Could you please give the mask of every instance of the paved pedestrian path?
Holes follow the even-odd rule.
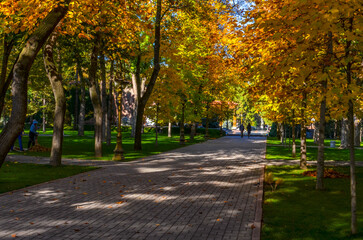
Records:
[[[197,144],[158,155],[148,157],[135,162],[126,163],[102,162],[102,169],[55,181],[0,195],[0,239],[72,239],[243,239],[259,239],[259,223],[261,216],[262,184],[261,185],[266,142],[264,138],[242,138],[232,136]],[[101,161],[88,161],[64,160],[69,164],[86,164],[99,165]],[[39,158],[31,160],[40,163],[45,161]],[[22,161],[30,161],[30,159],[18,158]]]

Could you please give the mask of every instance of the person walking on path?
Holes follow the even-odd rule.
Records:
[[[18,138],[19,146],[20,151],[24,151],[23,148],[22,141],[22,137],[23,131],[19,134]],[[14,147],[14,143],[11,148],[11,151],[13,151]]]
[[[35,144],[35,139],[38,134],[37,131],[37,126],[38,122],[35,120],[33,120],[33,122],[30,128],[29,134],[28,149],[32,146],[36,145]]]
[[[241,132],[241,138],[243,138],[244,126],[242,122],[239,128]]]
[[[249,122],[247,128],[248,138],[250,138],[251,130],[251,126]]]

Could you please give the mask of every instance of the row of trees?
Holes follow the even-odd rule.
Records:
[[[233,95],[233,87],[238,83],[235,72],[228,70],[231,56],[228,51],[238,32],[236,13],[239,5],[225,1],[212,1],[204,2],[188,0],[182,1],[165,0],[145,1],[74,1],[70,0],[48,1],[18,1],[6,0],[1,2],[1,17],[0,26],[2,58],[0,112],[7,115],[8,120],[0,136],[0,166],[16,137],[23,130],[25,118],[38,110],[32,103],[37,99],[42,99],[41,108],[54,108],[53,137],[51,156],[51,163],[56,166],[61,164],[63,128],[69,90],[76,91],[75,120],[78,125],[79,134],[82,135],[86,112],[86,91],[88,91],[92,105],[95,135],[95,157],[102,157],[102,142],[106,139],[110,140],[111,122],[115,115],[115,102],[117,95],[114,88],[119,88],[121,80],[129,81],[133,97],[132,123],[135,140],[134,149],[141,150],[141,136],[142,126],[146,115],[159,122],[174,121],[176,116],[181,124],[188,121],[194,124],[212,111],[222,116],[224,112],[231,112],[230,106],[223,104],[230,102]]]
[[[362,32],[363,20],[361,16],[362,2],[353,0],[349,1],[333,1],[319,0],[314,2],[300,1],[254,1],[254,7],[247,13],[245,21],[244,42],[238,54],[244,57],[244,72],[248,77],[247,87],[256,107],[265,117],[281,123],[290,123],[294,129],[297,123],[301,124],[301,157],[300,164],[301,168],[306,168],[306,138],[305,127],[314,118],[318,123],[318,152],[317,179],[316,188],[320,190],[324,188],[324,150],[325,128],[327,120],[337,120],[346,119],[349,127],[349,138],[348,145],[350,150],[352,222],[351,227],[352,233],[356,233],[356,211],[354,141],[354,118],[363,119],[363,109],[362,62],[363,57]]]

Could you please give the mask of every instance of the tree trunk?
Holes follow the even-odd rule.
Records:
[[[341,141],[340,148],[343,149],[347,149],[349,146],[349,139],[348,141],[349,135],[349,123],[346,117],[342,119],[341,132]]]
[[[320,114],[319,129],[318,146],[317,167],[317,176],[316,189],[319,190],[323,190],[324,188],[324,182],[323,184],[324,176],[324,150],[325,130],[325,124],[326,104],[326,97],[324,97],[320,105]],[[327,88],[327,83],[326,80],[323,84],[323,88]]]
[[[132,112],[131,121],[131,128],[132,126],[131,133],[131,137],[135,138],[136,124],[138,108],[138,103],[140,100],[141,96],[141,83],[140,70],[140,66],[141,56],[139,56],[137,57],[136,68],[136,73],[133,73],[132,76],[132,83],[134,95],[134,108]]]
[[[306,152],[307,154],[306,137],[306,132],[305,121],[302,121],[301,126],[302,124],[301,131],[301,149],[300,164],[300,168],[303,169],[307,169],[307,157]]]
[[[63,135],[64,123],[64,119],[66,108],[66,100],[64,90],[62,83],[62,76],[60,75],[54,62],[53,54],[53,50],[56,43],[57,38],[57,34],[53,33],[49,38],[45,46],[43,53],[44,63],[47,75],[52,87],[53,92],[55,100],[55,105],[54,122],[51,153],[50,160],[51,166],[60,166],[61,164],[62,153]]]
[[[145,92],[138,103],[137,117],[136,124],[135,135],[134,150],[139,151],[142,149],[142,139],[141,134],[143,119],[143,115],[146,104],[151,94],[160,70],[160,47],[161,31],[160,33],[162,16],[161,14],[162,4],[162,0],[157,0],[156,8],[155,29],[154,51],[153,66],[153,71],[148,84]]]
[[[194,141],[194,138],[196,134],[196,125],[195,121],[193,121],[191,126],[190,141]]]
[[[296,158],[296,125],[294,120],[293,119],[292,126],[292,157],[295,158]]]
[[[276,123],[277,128],[276,133],[277,139],[280,140],[281,140],[281,124],[280,123]]]
[[[77,58],[77,70],[80,80],[81,91],[80,98],[80,107],[78,121],[78,136],[84,136],[84,132],[85,116],[85,91],[86,93],[85,87],[86,83],[84,78],[83,76],[83,72],[80,63]]]
[[[157,103],[156,106],[156,112],[155,127],[155,146],[158,146],[158,121],[159,107],[159,103]]]
[[[56,26],[65,15],[67,13],[69,0],[66,0],[65,3],[55,8],[41,21],[39,25],[27,40],[24,47],[21,51],[13,68],[12,103],[12,112],[8,122],[0,135],[0,168],[3,163],[7,154],[15,140],[23,129],[27,110],[27,82],[30,69],[37,54],[44,44],[45,42]]]
[[[0,81],[0,117],[1,119],[3,109],[5,104],[5,100],[7,89],[9,88],[11,80],[12,80],[12,74],[13,68],[11,71],[8,78],[6,78],[7,73],[7,69],[10,55],[13,48],[14,43],[14,39],[12,37],[12,39],[8,41],[6,34],[4,37],[3,48],[3,55],[1,68]]]
[[[337,139],[338,137],[338,131],[339,121],[335,120],[334,123],[334,134],[333,139]]]
[[[97,35],[95,41],[91,56],[91,62],[89,70],[89,88],[90,96],[92,103],[94,111],[94,117],[95,123],[94,122],[95,143],[95,157],[102,157],[102,107],[98,89],[97,76],[97,60],[99,52],[99,47],[100,37],[98,36]]]
[[[313,139],[315,144],[318,144],[319,142],[319,135],[320,123],[316,121],[315,121],[313,125],[314,125],[314,130]]]
[[[46,131],[46,114],[45,110],[46,106],[46,101],[44,97],[42,100],[43,105],[42,114],[43,115],[42,118],[42,130],[44,134]]]
[[[351,201],[351,235],[357,234],[357,213],[356,215],[357,207],[356,187],[355,164],[355,160],[354,137],[354,107],[353,100],[349,98],[348,107],[348,127],[349,131],[348,136],[348,144],[350,155],[350,179]],[[349,96],[353,92],[349,88],[352,84],[352,78],[351,73],[352,62],[350,59],[346,66],[346,70],[347,84]],[[351,56],[350,49],[352,41],[349,39],[346,43],[345,52],[345,57],[347,61]],[[353,17],[348,19],[349,23],[349,29],[352,33],[353,23]]]
[[[355,127],[354,142],[354,146],[359,147],[361,142],[361,130],[362,120],[358,120],[358,118],[355,122]]]
[[[285,132],[285,128],[284,124],[280,124],[280,132],[281,130],[280,136],[280,140],[281,144],[284,144]]]
[[[307,96],[306,92],[303,92],[303,97],[301,113],[302,120],[301,123],[301,132],[300,137],[301,135],[300,158],[300,168],[303,169],[307,169],[307,151],[306,136],[305,117],[305,113]]]
[[[101,94],[102,112],[102,141],[105,141],[106,139],[106,128],[107,110],[107,101],[106,82],[106,67],[105,58],[103,53],[101,53],[100,60],[101,78]]]
[[[79,73],[76,69],[76,82],[75,87],[76,85],[75,94],[75,102],[74,115],[73,130],[77,130],[78,124],[79,108],[79,80],[78,82],[79,76],[78,78]]]
[[[324,188],[324,148],[325,132],[326,122],[325,118],[326,112],[326,100],[327,84],[328,84],[327,80],[323,80],[321,83],[321,88],[323,96],[323,98],[320,104],[320,116],[319,125],[318,146],[317,169],[317,176],[316,189],[319,190],[323,190]],[[325,68],[330,66],[330,63],[333,56],[333,49],[332,32],[328,31],[327,52],[327,57],[325,62],[327,63],[324,67],[323,71],[325,72],[326,70]]]
[[[208,113],[207,111],[206,123],[205,134],[204,138],[206,139],[204,140],[208,140],[209,138],[209,118]],[[208,112],[208,109],[207,110]]]
[[[108,101],[107,114],[107,121],[106,125],[107,127],[106,142],[108,146],[111,144],[112,117],[113,101],[113,90],[114,72],[114,61],[111,61],[110,75],[109,88],[108,96],[107,101]]]
[[[184,125],[185,107],[186,101],[183,101],[182,106],[182,113],[180,123],[180,145],[185,145],[185,136]]]
[[[171,138],[172,136],[172,125],[171,121],[169,121],[168,126],[168,137]]]

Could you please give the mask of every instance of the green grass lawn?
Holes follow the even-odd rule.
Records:
[[[267,144],[280,145],[281,145],[281,141],[279,140],[275,137],[268,137],[267,142]],[[307,139],[307,146],[317,146],[313,139]],[[324,144],[326,146],[330,146],[330,139],[325,139]],[[336,143],[336,147],[340,147],[341,140],[334,140]],[[299,147],[300,145],[300,139],[297,138],[296,141],[296,143]],[[286,144],[289,144],[289,139],[287,139]],[[292,139],[290,139],[290,144],[292,144]],[[363,142],[361,142],[361,147],[363,147]]]
[[[267,146],[266,159],[273,159],[290,160],[295,159],[291,157],[292,148],[290,144],[290,146],[280,146],[280,141],[273,137],[269,137],[267,140],[267,144],[271,144]],[[349,154],[349,150],[347,149],[329,148],[325,148],[324,152],[326,160],[347,161],[350,159]],[[318,148],[307,147],[307,160],[317,160]],[[355,149],[355,159],[358,161],[363,161],[363,149]],[[296,152],[296,159],[300,159],[300,141],[297,141]],[[315,145],[312,139],[308,139],[306,144],[311,146]],[[326,140],[325,145],[329,146],[331,140]]]
[[[266,160],[267,159],[275,159],[288,160],[292,160],[291,154],[292,150],[291,147],[275,146],[267,146]],[[325,159],[328,160],[345,161],[349,161],[350,157],[349,156],[349,150],[345,149],[336,149],[326,148],[324,151]],[[307,148],[307,159],[310,160],[317,160],[318,148]],[[355,152],[355,157],[356,161],[363,161],[363,150],[361,149],[356,149]],[[297,148],[296,160],[300,158],[300,149],[298,145]]]
[[[357,180],[358,184],[357,191],[358,207],[357,211],[358,221],[358,235],[354,237],[350,237],[350,187],[349,178],[333,179],[324,179],[326,190],[322,191],[315,190],[315,178],[311,177],[306,177],[301,174],[304,171],[295,166],[269,166],[266,172],[272,172],[276,178],[282,178],[285,182],[280,186],[278,186],[276,191],[272,192],[270,186],[265,186],[265,190],[263,212],[263,217],[262,240],[306,240],[363,239],[363,208],[362,204],[363,192],[363,188],[358,185],[363,181],[363,168],[357,168]],[[348,174],[350,168],[334,168],[338,171]]]
[[[49,165],[32,164],[28,163],[5,162],[2,166],[0,172],[0,193],[2,193],[18,189],[48,181],[66,177],[78,174],[84,172],[92,170],[97,169],[96,167],[86,166],[68,166],[53,167]]]
[[[114,154],[113,152],[116,145],[116,132],[112,132],[112,141],[110,147],[103,143],[103,158],[94,158],[94,142],[93,131],[85,131],[85,136],[82,137],[78,136],[76,131],[69,130],[65,130],[64,134],[63,153],[63,158],[92,159],[107,160],[111,160]],[[146,132],[142,135],[142,151],[133,151],[134,139],[130,137],[130,132],[123,132],[123,145],[125,160],[129,161],[151,155],[156,154],[181,147],[179,143],[179,136],[175,134],[172,138],[168,138],[166,134],[158,134],[158,146],[155,146],[155,131]],[[44,133],[40,132],[40,134],[46,134],[51,136],[39,136],[38,139],[39,144],[51,148],[52,134],[51,130]],[[14,154],[30,156],[40,156],[47,157],[51,156],[49,152],[26,152],[22,153],[16,152],[9,153]],[[190,141],[189,137],[186,133],[186,141],[185,146],[204,141],[203,133],[196,136],[194,141]],[[219,137],[219,130],[213,129],[209,131],[211,138],[215,138]],[[28,136],[23,135],[23,147],[27,148]],[[18,146],[17,140],[14,146]]]

